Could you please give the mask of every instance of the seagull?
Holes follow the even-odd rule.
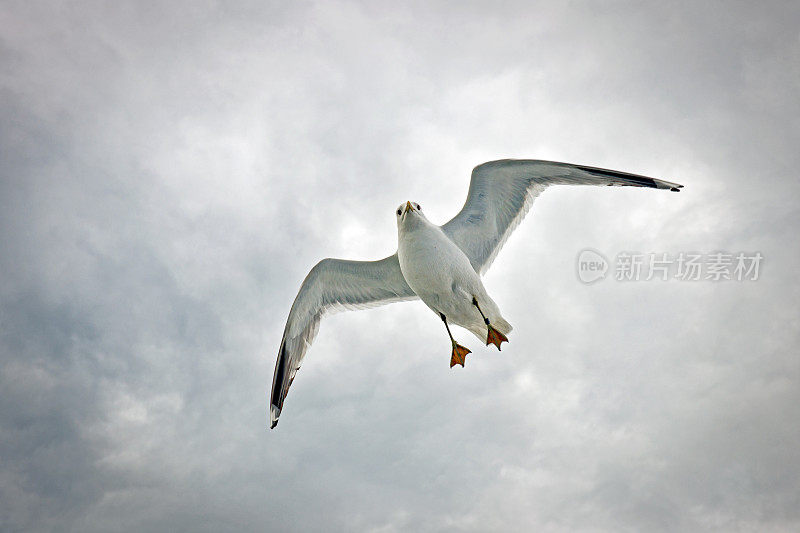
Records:
[[[402,301],[421,299],[443,322],[451,342],[450,367],[464,364],[469,350],[454,339],[449,325],[454,324],[469,330],[482,342],[501,348],[502,342],[507,342],[512,326],[503,318],[497,305],[488,294],[481,280],[509,236],[531,208],[533,201],[550,185],[592,185],[645,187],[679,192],[683,185],[634,174],[599,168],[540,160],[516,160],[506,159],[484,163],[474,168],[466,201],[460,212],[441,227],[428,220],[419,203],[406,201],[395,209],[398,232],[398,252],[377,261],[360,261],[326,258],[315,265],[305,278],[291,308],[280,345],[273,377],[270,404],[270,427],[276,427],[288,391],[308,349],[317,335],[322,316],[334,311],[361,309]]]

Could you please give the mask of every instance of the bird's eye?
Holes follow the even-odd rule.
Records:
[[[417,210],[421,210],[421,206],[418,204],[416,204],[416,206]]]
[[[399,208],[396,212],[396,213],[398,216],[401,215],[401,211]]]

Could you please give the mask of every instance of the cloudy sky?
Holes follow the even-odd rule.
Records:
[[[800,6],[795,2],[409,2],[206,2],[3,2],[0,11],[0,528],[4,531],[725,531],[797,531],[800,527],[800,285],[798,281],[800,213]],[[418,301],[328,317],[295,382],[276,431],[267,430],[267,396],[284,322],[297,289],[310,268],[324,256],[374,260],[396,250],[394,208],[403,200],[419,201],[433,221],[445,222],[463,203],[473,165],[506,157],[549,159],[626,170],[686,184],[681,194],[639,189],[561,187],[545,192],[483,280],[515,330],[501,354],[483,347],[463,329],[455,335],[473,351],[465,369],[448,367],[450,346],[440,320]],[[586,286],[576,279],[575,256],[588,246],[613,258],[618,252],[761,252],[764,257],[758,281],[604,281]]]

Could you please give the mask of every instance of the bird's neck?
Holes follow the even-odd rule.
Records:
[[[418,237],[425,234],[440,233],[441,231],[440,227],[433,224],[422,218],[417,218],[417,219],[409,221],[402,226],[398,227],[398,241],[401,242],[406,239]]]

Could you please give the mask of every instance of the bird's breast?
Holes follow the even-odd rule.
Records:
[[[410,287],[424,300],[426,294],[444,294],[452,292],[454,281],[462,278],[477,277],[466,256],[461,249],[437,228],[421,228],[402,236],[398,243],[398,257],[402,273]]]

